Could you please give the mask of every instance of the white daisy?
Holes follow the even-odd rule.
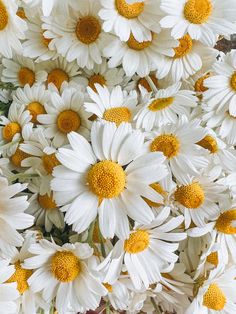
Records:
[[[152,37],[150,40],[139,42],[135,39],[132,33],[127,41],[123,43],[119,38],[114,38],[104,49],[104,55],[110,59],[108,63],[109,67],[113,68],[118,66],[122,64],[124,70],[127,76],[131,76],[137,73],[141,77],[145,77],[152,71],[157,70],[162,71],[165,66],[163,56],[174,56],[174,51],[173,47],[175,47],[178,45],[178,41],[174,40],[170,36],[168,31],[163,31],[158,34],[152,33]]]
[[[49,46],[50,49],[54,49],[70,62],[76,60],[80,67],[86,67],[91,70],[95,64],[102,64],[102,48],[107,45],[111,35],[103,32],[101,22],[98,16],[98,12],[100,9],[100,2],[96,0],[90,0],[77,3],[73,6],[73,10],[70,10],[70,14],[63,12],[55,16],[48,18],[44,18],[45,22],[43,26],[45,30],[45,37],[51,39]]]
[[[17,86],[24,87],[27,83],[31,86],[34,84],[40,84],[45,81],[47,77],[47,73],[42,69],[42,65],[38,64],[35,64],[32,59],[26,58],[22,56],[18,55],[16,55],[11,59],[7,59],[3,58],[2,61],[4,68],[2,72],[2,76],[1,79],[3,82],[12,83]]]
[[[121,278],[120,280],[118,280],[114,283],[112,285],[108,283],[103,283],[103,284],[107,290],[107,296],[103,298],[106,300],[106,299],[109,300],[113,308],[118,311],[126,310],[127,309],[130,302],[129,292],[125,282],[124,281],[123,283]]]
[[[171,33],[174,38],[180,38],[187,33],[195,40],[199,40],[209,46],[214,46],[216,42],[218,35],[224,35],[226,36],[236,32],[236,25],[234,24],[236,11],[236,4],[234,0],[226,0],[223,2],[219,0],[161,0],[161,9],[166,15],[160,22],[161,26],[167,28],[172,28]]]
[[[101,264],[98,266],[98,270],[104,270],[106,274],[104,281],[111,284],[116,281],[121,272],[123,261],[134,285],[136,289],[140,289],[144,285],[146,289],[152,284],[160,281],[162,272],[169,272],[173,267],[178,258],[178,256],[174,253],[178,248],[178,242],[182,240],[186,237],[186,234],[182,232],[173,232],[184,220],[183,216],[167,219],[170,212],[168,209],[164,209],[150,225],[139,225],[133,230],[128,239],[124,240],[120,240],[115,244],[114,248]]]
[[[155,94],[150,93],[148,94],[144,91],[142,99],[143,106],[139,110],[134,119],[136,120],[136,127],[145,129],[147,131],[151,131],[155,127],[159,127],[166,124],[171,123],[176,124],[178,120],[178,116],[185,115],[189,117],[191,108],[197,107],[197,98],[194,93],[188,90],[180,90],[181,86],[181,83],[177,83],[165,89],[156,90]]]
[[[65,244],[61,247],[46,240],[42,240],[37,244],[31,245],[29,251],[36,256],[26,259],[23,266],[28,269],[36,269],[35,271],[28,281],[30,287],[35,293],[41,291],[43,297],[47,303],[50,303],[56,294],[56,302],[55,306],[59,313],[64,313],[71,308],[75,312],[84,312],[88,310],[95,310],[99,305],[101,297],[106,294],[106,290],[98,278],[98,273],[91,266],[90,262],[93,251],[88,244],[83,243]]]
[[[163,153],[167,158],[166,162],[167,162],[174,176],[180,181],[182,180],[182,175],[187,172],[189,174],[195,175],[198,174],[200,169],[207,167],[208,163],[207,158],[203,155],[203,150],[197,143],[205,137],[206,133],[204,129],[199,125],[199,121],[195,120],[188,122],[183,120],[179,120],[177,124],[170,124],[163,126],[147,135],[147,139],[146,146],[148,150],[154,152],[158,151]]]
[[[88,120],[89,114],[84,111],[83,105],[85,100],[85,96],[82,92],[78,91],[74,88],[68,88],[64,89],[60,97],[59,93],[53,92],[51,94],[51,101],[47,104],[45,106],[46,113],[38,115],[37,119],[41,124],[45,126],[45,137],[52,139],[52,144],[56,147],[60,147],[64,144],[68,143],[67,135],[72,131],[77,132],[81,134],[87,138],[89,138],[89,131],[91,122]]]
[[[58,205],[66,205],[61,209],[66,212],[65,221],[69,224],[73,224],[73,230],[80,233],[87,229],[91,222],[99,215],[99,225],[102,235],[106,238],[112,238],[115,233],[118,237],[127,238],[129,234],[128,216],[141,223],[150,223],[154,218],[154,214],[150,208],[140,196],[143,196],[155,202],[162,203],[162,196],[154,191],[149,185],[154,182],[157,182],[167,175],[167,170],[163,163],[165,159],[162,153],[151,153],[142,155],[144,136],[140,131],[131,129],[131,125],[127,123],[123,123],[117,128],[114,123],[108,123],[104,124],[94,121],[91,132],[91,145],[80,135],[72,132],[67,136],[72,149],[60,148],[59,152],[56,156],[63,166],[55,168],[53,174],[55,178],[52,182],[52,188],[55,192],[54,196]],[[76,208],[80,208],[79,212]]]
[[[151,32],[159,33],[161,29],[159,23],[160,18],[161,14],[160,7],[160,0],[149,0],[141,1],[130,4],[125,0],[113,0],[109,1],[105,0],[101,0],[102,9],[99,11],[99,15],[104,21],[103,25],[103,29],[107,32],[115,33],[122,41],[127,41],[132,33],[135,39],[140,42],[147,40],[151,40],[152,35]]]
[[[95,84],[96,92],[91,88],[89,86],[87,89],[90,97],[93,102],[85,102],[84,106],[86,111],[95,115],[104,121],[113,122],[118,126],[123,122],[132,122],[138,101],[137,99],[137,95],[136,91],[132,91],[128,94],[126,91],[122,91],[121,87],[119,86],[114,87],[110,93],[107,87],[103,87],[99,84]]]

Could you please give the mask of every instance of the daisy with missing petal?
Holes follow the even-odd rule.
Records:
[[[143,93],[142,101],[143,105],[136,115],[134,119],[136,120],[136,127],[145,129],[147,131],[151,131],[155,127],[159,127],[166,124],[171,123],[176,124],[178,120],[178,116],[185,115],[189,117],[191,108],[197,107],[197,98],[192,91],[184,90],[180,90],[181,86],[181,83],[177,83],[165,89],[156,90],[154,95],[151,93]]]
[[[102,87],[101,85],[95,84],[96,92],[90,87],[87,89],[90,97],[93,102],[85,102],[84,106],[86,111],[95,115],[104,121],[113,122],[118,126],[123,122],[132,122],[137,103],[138,103],[136,91],[132,91],[128,94],[126,91],[122,91],[121,87],[119,86],[114,87],[110,93],[107,87]]]
[[[73,10],[70,10],[70,15],[64,12],[52,17],[44,18],[45,22],[43,26],[45,30],[45,37],[51,39],[49,46],[50,49],[54,49],[70,62],[76,60],[80,67],[86,67],[91,70],[95,64],[102,64],[102,49],[106,46],[110,39],[111,35],[107,34],[102,31],[102,23],[98,16],[98,12],[100,9],[100,1],[94,0],[89,0],[80,2],[73,5]]]
[[[149,286],[149,285],[160,281],[162,272],[169,272],[173,267],[178,258],[178,256],[174,253],[178,248],[179,244],[178,242],[186,238],[186,233],[174,232],[174,231],[183,221],[183,216],[167,219],[170,211],[167,209],[160,213],[152,224],[148,225],[139,225],[132,231],[128,239],[124,240],[120,240],[115,244],[114,248],[101,264],[98,266],[98,270],[104,269],[106,271],[106,275],[104,281],[111,284],[116,281],[121,272],[123,263],[124,262],[133,284],[136,289],[141,289],[144,284],[146,290]]]
[[[157,69],[157,77],[161,79],[162,78],[167,77],[167,79],[177,82],[181,80],[185,80],[200,70],[201,70],[204,64],[208,64],[213,63],[216,58],[218,54],[217,50],[213,48],[205,46],[199,42],[195,40],[188,34],[178,39],[178,44],[174,50],[174,56],[165,57],[164,62],[164,66]]]
[[[8,186],[7,178],[0,177],[0,246],[1,250],[3,250],[10,246],[21,246],[23,242],[23,238],[21,234],[16,230],[20,230],[31,227],[33,225],[34,217],[23,212],[27,209],[29,204],[27,200],[27,196],[23,196],[13,197],[17,194],[25,190],[28,185],[18,183]]]
[[[88,244],[77,243],[73,244],[64,244],[62,247],[50,242],[46,240],[42,240],[37,244],[32,244],[28,251],[36,256],[26,259],[23,266],[28,269],[36,269],[35,271],[28,281],[30,287],[35,293],[41,291],[44,299],[47,303],[50,303],[56,295],[56,310],[60,313],[64,313],[71,308],[75,312],[85,312],[88,310],[95,310],[99,305],[102,296],[106,295],[106,289],[99,280],[99,275],[91,265],[91,259],[93,251]]]
[[[4,68],[2,72],[2,76],[1,79],[3,82],[12,83],[17,86],[24,87],[27,83],[31,86],[34,84],[40,84],[46,80],[47,74],[42,68],[42,65],[38,64],[35,64],[32,59],[26,58],[22,56],[18,55],[16,55],[11,59],[7,59],[3,58],[2,61]]]
[[[16,14],[18,7],[14,0],[0,0],[0,13],[1,17],[0,26],[0,40],[3,44],[0,47],[0,52],[4,57],[8,58],[12,58],[13,51],[20,54],[22,51],[22,47],[21,42],[25,37],[24,33],[27,29],[27,23]]]
[[[163,164],[165,159],[162,153],[151,153],[142,155],[143,151],[144,137],[140,131],[136,130],[132,130],[131,125],[127,123],[123,123],[118,127],[113,123],[108,123],[94,122],[91,131],[91,145],[80,135],[73,132],[68,135],[68,139],[72,149],[61,148],[56,156],[63,166],[56,167],[53,172],[54,179],[51,186],[55,193],[54,195],[57,205],[66,205],[61,209],[66,212],[65,220],[69,225],[73,224],[73,230],[80,233],[86,230],[90,224],[99,214],[99,227],[104,238],[113,238],[114,234],[121,238],[127,238],[129,234],[129,229],[128,216],[141,223],[149,223],[154,219],[154,215],[151,209],[141,197],[141,195],[155,202],[162,203],[162,196],[154,191],[149,185],[154,182],[157,182],[167,175],[167,169]]]
[[[160,22],[161,26],[165,28],[172,28],[171,33],[174,38],[180,38],[187,33],[194,39],[202,41],[205,44],[209,46],[214,46],[219,35],[228,36],[236,31],[236,25],[232,22],[235,22],[236,4],[234,0],[226,0],[222,2],[221,0],[161,0],[161,9],[166,15]]]
[[[84,111],[83,105],[85,100],[85,96],[82,92],[78,91],[74,88],[68,88],[64,89],[61,96],[55,92],[51,93],[51,101],[45,105],[46,114],[38,115],[37,119],[41,124],[45,126],[45,137],[52,139],[52,144],[56,147],[60,147],[68,142],[67,136],[71,131],[77,132],[81,134],[87,138],[89,138],[89,131],[91,122],[88,119],[90,115]]]
[[[123,42],[119,39],[115,38],[110,42],[108,46],[104,48],[104,55],[110,59],[108,63],[109,67],[113,68],[118,66],[122,64],[124,70],[127,76],[131,76],[137,73],[141,77],[147,76],[150,72],[155,70],[162,71],[165,66],[163,58],[165,56],[174,57],[174,51],[173,47],[175,47],[178,45],[178,41],[175,40],[170,36],[168,31],[163,31],[159,34],[153,33],[151,39],[141,42],[137,41],[132,33],[127,41]]]
[[[203,155],[203,150],[197,143],[203,139],[206,134],[204,129],[199,125],[199,121],[195,120],[188,122],[179,120],[177,124],[170,124],[163,126],[158,129],[153,131],[147,135],[147,139],[146,146],[148,151],[155,152],[162,152],[167,159],[166,161],[170,168],[174,176],[180,181],[182,180],[182,175],[187,172],[189,174],[195,175],[198,174],[200,169],[206,168],[208,164],[208,159]]]
[[[102,9],[99,11],[99,15],[104,21],[103,25],[103,29],[107,32],[111,32],[116,34],[122,41],[127,41],[132,33],[136,40],[140,42],[148,40],[151,40],[152,35],[151,32],[159,33],[161,29],[159,23],[161,12],[159,7],[160,5],[159,0],[148,0],[136,2],[130,4],[125,0],[113,0],[109,1],[105,0],[101,0]]]
[[[202,282],[192,303],[184,314],[212,314],[216,313],[229,314],[235,313],[236,309],[235,301],[236,299],[233,292],[236,288],[236,282],[235,280],[236,272],[235,268],[231,268],[224,270],[223,266],[211,271],[208,277]]]

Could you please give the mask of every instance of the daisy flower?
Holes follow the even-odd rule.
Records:
[[[113,68],[118,66],[122,64],[124,70],[127,76],[131,76],[137,73],[141,77],[145,77],[152,71],[159,69],[161,72],[165,66],[163,56],[167,56],[174,57],[174,51],[173,47],[179,46],[177,41],[171,38],[168,31],[163,31],[159,34],[153,33],[151,39],[141,42],[137,41],[132,33],[127,41],[123,42],[119,38],[114,38],[104,49],[104,55],[110,59],[108,63],[109,67]]]
[[[18,55],[16,55],[11,59],[7,59],[3,58],[2,63],[4,67],[2,74],[1,80],[4,82],[11,83],[17,86],[24,87],[27,83],[31,86],[34,84],[40,84],[46,80],[47,74],[42,68],[43,67],[39,64],[35,64],[32,59],[26,58],[22,56]]]
[[[197,72],[202,69],[205,64],[212,64],[215,60],[218,54],[217,50],[213,48],[205,46],[199,42],[195,40],[188,34],[178,39],[178,43],[175,47],[173,56],[165,57],[164,62],[164,66],[157,68],[157,77],[160,79],[166,77],[174,82],[177,82],[181,80],[185,80]]]
[[[161,0],[161,10],[165,12],[165,17],[160,22],[161,26],[165,28],[172,28],[171,33],[174,38],[180,38],[187,33],[195,40],[199,40],[209,46],[214,46],[216,42],[218,35],[222,35],[226,36],[236,32],[235,20],[236,8],[236,4],[234,0],[227,0],[223,2],[219,0]]]
[[[105,259],[98,267],[98,270],[102,270],[106,271],[106,275],[104,281],[111,284],[116,281],[121,272],[122,266],[124,262],[133,284],[136,289],[140,289],[144,285],[146,289],[152,284],[160,281],[162,272],[169,272],[173,267],[178,258],[178,256],[174,253],[178,248],[179,244],[178,241],[182,241],[186,236],[186,234],[182,232],[173,232],[184,220],[183,216],[167,219],[169,215],[170,211],[167,209],[162,211],[150,225],[139,225],[132,231],[128,239],[124,240],[118,240],[113,249]]]
[[[98,273],[92,268],[90,263],[93,252],[89,245],[84,243],[66,244],[59,246],[46,240],[42,240],[38,243],[32,244],[29,249],[29,252],[36,255],[25,260],[23,266],[27,269],[36,269],[35,271],[28,281],[30,287],[34,293],[42,291],[42,296],[47,303],[50,303],[56,295],[56,302],[55,306],[59,313],[64,313],[70,308],[75,312],[85,312],[88,310],[95,310],[99,305],[102,296],[106,295],[106,289],[102,284],[98,278]]]
[[[4,42],[4,45],[1,45],[0,49],[0,53],[7,58],[12,58],[13,54],[13,51],[17,53],[22,53],[22,47],[21,42],[25,37],[24,33],[27,29],[27,23],[16,14],[18,7],[14,0],[1,0],[0,5],[1,18],[0,27],[0,38],[1,42]]]
[[[207,279],[202,282],[192,303],[186,311],[185,314],[200,314],[198,313],[207,314],[221,313],[224,314],[231,314],[236,311],[235,298],[234,294],[232,293],[236,287],[236,282],[235,280],[236,272],[235,268],[231,268],[224,270],[223,266],[218,268],[211,271]]]
[[[134,119],[136,120],[136,127],[145,129],[147,131],[151,131],[155,127],[159,127],[166,124],[171,123],[176,124],[178,120],[178,116],[185,115],[189,117],[190,112],[191,108],[197,107],[197,98],[194,93],[188,90],[180,90],[181,86],[181,83],[177,83],[172,85],[165,89],[156,90],[155,93],[142,93],[143,98],[142,100],[143,106],[139,110],[136,115]]]
[[[87,89],[90,97],[93,102],[85,102],[84,106],[86,111],[95,115],[104,121],[113,122],[118,126],[123,122],[129,122],[133,121],[133,118],[137,103],[138,103],[137,97],[137,93],[135,91],[131,91],[129,94],[125,91],[122,91],[121,87],[119,86],[114,87],[110,93],[107,87],[102,87],[101,85],[95,84],[96,92],[91,88],[89,86]]]
[[[89,131],[91,122],[88,120],[89,116],[84,110],[83,103],[84,105],[85,98],[84,94],[74,88],[68,88],[64,89],[61,96],[56,92],[51,92],[51,102],[45,105],[46,113],[38,115],[37,118],[40,123],[45,126],[45,137],[52,139],[52,144],[56,147],[60,147],[64,144],[68,143],[67,136],[70,132],[74,131],[79,133],[89,139]]]
[[[112,285],[108,283],[103,283],[103,284],[107,291],[107,293],[106,297],[103,298],[109,300],[113,308],[118,311],[125,310],[127,310],[128,306],[130,302],[129,292],[127,286],[126,287],[126,282],[122,282],[122,279],[118,280],[114,283]]]
[[[1,207],[0,220],[0,246],[3,252],[6,247],[12,246],[21,246],[23,242],[23,238],[21,234],[16,230],[21,230],[32,226],[34,221],[34,217],[23,212],[27,209],[29,204],[27,200],[27,196],[21,196],[13,197],[17,194],[25,190],[28,185],[17,183],[9,186],[6,178],[0,177],[0,193]]]
[[[76,60],[80,67],[86,67],[91,70],[95,64],[102,64],[102,48],[107,45],[111,35],[103,32],[101,22],[98,16],[98,12],[100,9],[100,2],[96,0],[88,0],[73,5],[73,10],[70,10],[70,14],[63,12],[53,17],[43,18],[45,22],[43,26],[45,30],[45,37],[51,40],[49,47],[50,49],[54,49],[70,62]]]
[[[167,169],[163,164],[165,159],[162,153],[151,153],[142,155],[144,138],[143,134],[137,130],[132,130],[131,125],[127,123],[123,123],[118,127],[113,123],[106,123],[94,122],[91,131],[91,145],[80,135],[73,132],[68,135],[68,139],[72,149],[60,148],[59,152],[56,156],[62,165],[54,169],[53,175],[55,178],[52,182],[52,187],[57,205],[66,205],[61,209],[66,212],[65,220],[70,226],[72,223],[73,230],[79,233],[84,232],[99,214],[99,227],[104,238],[112,238],[115,233],[118,237],[127,238],[129,234],[129,229],[128,216],[141,223],[149,223],[154,219],[154,215],[151,209],[141,197],[142,195],[155,202],[162,203],[162,196],[154,191],[149,185],[154,182],[157,182],[167,175]],[[80,211],[76,210],[80,207]]]
[[[161,127],[157,130],[152,131],[151,133],[147,134],[147,139],[146,146],[148,151],[155,152],[162,152],[167,159],[166,161],[174,175],[180,182],[183,174],[187,172],[189,174],[195,175],[199,173],[199,169],[206,168],[208,164],[208,159],[203,155],[203,150],[197,143],[203,139],[206,134],[204,129],[199,125],[199,121],[195,120],[188,122],[184,121],[185,120],[180,120],[175,124],[169,124]]]
[[[159,33],[161,29],[159,23],[161,12],[159,7],[161,2],[158,0],[148,0],[136,2],[130,4],[125,0],[113,0],[109,1],[105,0],[101,0],[102,9],[99,11],[99,15],[104,21],[103,25],[103,29],[107,32],[115,33],[122,41],[127,41],[132,33],[136,40],[140,42],[148,40],[151,40],[152,35],[151,32]]]

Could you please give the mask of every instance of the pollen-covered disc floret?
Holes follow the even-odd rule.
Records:
[[[219,286],[215,283],[214,283],[210,285],[207,291],[204,295],[203,298],[203,305],[212,310],[219,311],[223,310],[226,303],[226,297],[225,295]]]
[[[153,152],[159,151],[164,153],[163,154],[169,159],[174,157],[179,153],[180,145],[179,139],[174,135],[172,134],[164,134],[166,135],[161,135],[155,138],[152,142],[150,146],[150,150]]]
[[[145,230],[138,230],[136,231],[130,235],[129,239],[125,241],[124,248],[124,250],[128,253],[132,254],[136,254],[141,252],[148,248],[149,244],[150,241],[148,232]]]
[[[30,277],[32,275],[33,271],[28,269],[24,269],[21,265],[21,262],[19,261],[14,264],[15,270],[14,274],[6,281],[9,283],[17,282],[17,288],[20,294],[22,294],[27,290],[29,289],[29,286],[27,281]]]
[[[201,186],[198,182],[194,182],[194,183],[187,185],[179,186],[175,192],[174,196],[176,201],[187,208],[192,209],[196,209],[200,207],[203,203],[205,199],[204,191],[203,190]]]
[[[231,209],[220,214],[219,218],[217,219],[215,227],[217,230],[217,231],[222,233],[231,235],[236,234],[236,227],[232,224],[236,219],[236,209]]]
[[[188,0],[185,5],[184,10],[184,15],[187,20],[191,23],[196,24],[202,24],[206,22],[211,15],[212,11],[212,1],[210,0]]]

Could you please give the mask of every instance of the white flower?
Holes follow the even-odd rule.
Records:
[[[154,182],[157,182],[167,175],[167,170],[163,163],[165,159],[163,154],[157,152],[142,155],[144,136],[140,131],[132,130],[130,124],[124,122],[117,128],[114,123],[104,123],[94,122],[91,131],[91,146],[81,135],[74,133],[69,133],[68,138],[72,149],[60,148],[59,152],[56,156],[63,166],[55,168],[53,174],[55,178],[52,182],[52,188],[55,192],[54,196],[58,205],[66,205],[61,209],[66,212],[65,221],[69,224],[73,224],[73,230],[80,233],[87,229],[91,222],[99,215],[99,227],[104,237],[112,238],[115,234],[123,238],[127,238],[129,234],[129,225],[127,215],[136,221],[143,223],[149,223],[155,218],[150,208],[140,196],[143,196],[155,202],[162,203],[162,196],[154,191],[149,185]],[[79,212],[76,208],[80,208]]]
[[[32,244],[28,251],[36,256],[34,256],[25,260],[23,266],[28,269],[36,269],[35,271],[28,281],[31,289],[36,293],[42,290],[42,296],[47,303],[50,303],[56,294],[56,302],[55,306],[59,313],[64,313],[71,308],[74,312],[83,312],[91,309],[95,310],[99,305],[101,297],[106,294],[106,290],[98,278],[98,274],[91,266],[90,262],[93,251],[88,244],[77,243],[73,244],[65,244],[61,247],[46,240],[42,240],[37,244]]]

